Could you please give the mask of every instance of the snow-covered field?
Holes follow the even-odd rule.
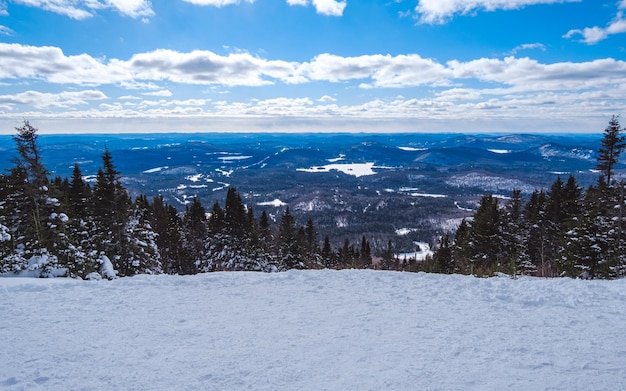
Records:
[[[450,276],[373,271],[332,271],[326,270],[277,273],[216,273],[192,276],[141,276],[110,281],[81,281],[65,279],[0,278],[0,390],[513,390],[626,390],[626,281],[588,281],[564,279],[506,278],[479,279],[465,276]]]

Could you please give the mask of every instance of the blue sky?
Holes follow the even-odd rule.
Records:
[[[612,115],[626,112],[626,0],[119,0],[0,0],[0,133],[7,134],[27,118],[43,132],[261,131],[492,132],[601,132]]]

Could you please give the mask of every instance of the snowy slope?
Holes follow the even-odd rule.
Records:
[[[0,278],[0,390],[513,390],[626,390],[626,280],[599,281],[490,278],[350,270],[346,271],[294,271],[272,274],[250,273],[215,273],[185,277],[161,275],[92,282],[63,279]]]

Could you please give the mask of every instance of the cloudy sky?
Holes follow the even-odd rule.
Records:
[[[312,131],[601,132],[612,115],[626,112],[626,0],[146,0],[0,0],[0,133],[7,134],[25,118],[36,124],[42,132],[256,131]]]

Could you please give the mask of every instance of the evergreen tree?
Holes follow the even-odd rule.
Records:
[[[140,195],[133,205],[130,216],[126,224],[124,238],[126,242],[124,246],[125,250],[118,263],[120,271],[127,276],[139,274],[161,274],[163,271],[161,263],[161,258],[157,242],[157,235],[150,224],[152,219],[150,206],[146,196]]]
[[[366,240],[365,235],[363,235],[361,241],[360,263],[362,264],[358,265],[362,268],[370,268],[372,263],[372,259],[371,248],[370,243]]]
[[[545,191],[534,191],[526,205],[524,213],[528,226],[528,233],[526,245],[526,255],[540,276],[548,276],[548,268],[550,260],[555,255],[551,253],[550,237],[551,239],[552,223],[547,216],[547,199]]]
[[[208,240],[209,224],[206,217],[206,210],[198,199],[194,198],[191,204],[187,209],[183,217],[183,230],[182,241],[184,257],[188,258],[196,266],[198,271],[203,272],[214,271],[214,265],[213,260],[208,257],[208,248],[207,244]]]
[[[608,186],[612,186],[612,179],[614,168],[618,161],[618,157],[626,146],[625,137],[622,133],[623,130],[620,125],[619,120],[619,116],[613,116],[609,122],[608,126],[605,128],[603,137],[597,158],[598,162],[597,169],[601,170],[606,179]]]
[[[129,196],[121,181],[120,173],[114,166],[110,152],[105,148],[102,158],[102,168],[98,169],[96,184],[93,190],[92,198],[93,214],[95,226],[94,244],[100,253],[111,259],[116,270],[120,271],[122,276],[128,270],[126,265],[120,261],[127,256],[125,234],[130,211],[131,201]]]
[[[453,261],[457,270],[464,274],[468,274],[473,272],[469,258],[470,229],[470,227],[466,219],[463,218],[456,232],[452,249]]]
[[[381,259],[379,267],[384,270],[394,270],[398,268],[398,261],[395,255],[392,241],[388,239],[387,248],[381,253]]]
[[[16,271],[27,268],[38,273],[42,276],[53,276],[67,273],[68,265],[73,262],[73,255],[71,251],[71,244],[65,230],[67,215],[61,211],[57,192],[51,187],[48,177],[48,172],[43,164],[39,147],[37,143],[38,136],[37,131],[28,121],[24,121],[22,126],[15,128],[17,133],[13,138],[16,143],[18,156],[15,160],[16,166],[9,179],[11,190],[7,200],[15,208],[13,216],[14,237],[17,242],[15,249],[16,253],[10,257],[10,268]]]
[[[295,224],[295,219],[287,206],[280,220],[278,236],[279,246],[279,258],[283,269],[287,269],[300,268],[304,267],[303,256]]]
[[[449,234],[445,234],[441,239],[440,245],[433,255],[432,261],[433,263],[433,272],[438,273],[451,274],[455,272],[455,268],[454,261],[452,254],[452,247],[450,242],[450,238]]]
[[[221,234],[225,230],[226,224],[225,212],[217,201],[213,205],[209,218],[208,225],[209,232],[213,235]]]
[[[329,237],[325,236],[321,253],[322,259],[323,264],[325,268],[333,268],[337,266],[335,260],[335,256],[331,246]]]
[[[480,276],[489,274],[498,268],[502,260],[502,244],[500,228],[500,213],[498,205],[498,200],[491,195],[484,195],[481,199],[478,209],[471,224],[469,247],[469,257],[472,267],[472,273]]]
[[[608,246],[608,238],[605,233],[609,231],[609,220],[606,215],[606,210],[599,195],[607,185],[602,178],[598,187],[590,187],[587,191],[583,200],[584,206],[580,215],[572,219],[568,225],[568,229],[564,238],[564,249],[559,263],[559,267],[563,275],[568,275],[573,277],[594,278],[608,275],[608,266],[606,255]]]
[[[266,211],[263,211],[259,220],[258,227],[259,225],[259,238],[262,243],[264,243],[264,248],[269,249],[274,241],[272,235],[271,229],[271,225]]]
[[[162,196],[155,196],[151,205],[152,225],[154,231],[157,235],[156,241],[161,257],[162,266],[165,273],[172,274],[192,274],[196,272],[196,267],[183,252],[181,232],[183,231],[183,225],[181,220],[175,207],[165,203]]]
[[[246,238],[249,234],[250,229],[249,224],[250,223],[244,206],[240,196],[234,187],[229,187],[226,197],[224,213],[224,219],[226,231],[227,234],[235,238],[240,239]]]
[[[532,268],[525,251],[525,246],[528,231],[523,212],[524,203],[522,199],[520,190],[514,190],[510,199],[505,204],[502,213],[501,225],[503,252],[503,269],[514,276],[518,274],[526,274],[528,270]]]
[[[91,196],[91,190],[88,184],[84,182],[82,173],[78,164],[75,164],[73,170],[71,178],[68,188],[69,211],[72,217],[82,218],[92,213],[89,207]]]

